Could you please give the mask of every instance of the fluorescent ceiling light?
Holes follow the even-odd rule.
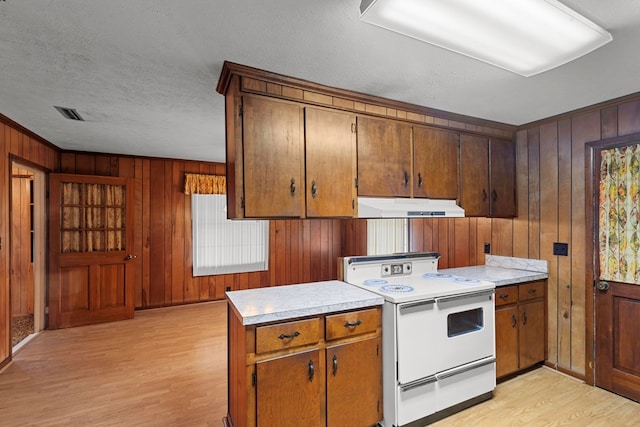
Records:
[[[555,0],[362,0],[360,7],[362,21],[462,54],[527,77],[555,68],[587,54],[611,41],[611,34],[594,23]]]

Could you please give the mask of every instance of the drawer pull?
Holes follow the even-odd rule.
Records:
[[[277,337],[282,340],[285,339],[292,339],[299,336],[300,335],[300,331],[296,331],[292,334],[281,334]]]
[[[536,293],[536,289],[529,289],[528,292],[530,294],[534,294]]]
[[[344,327],[347,328],[353,328],[358,326],[362,324],[363,323],[359,320],[355,321],[357,322],[345,322]]]
[[[502,300],[506,300],[509,296],[509,294],[503,294],[505,293],[501,294],[500,293],[499,298],[501,298]]]

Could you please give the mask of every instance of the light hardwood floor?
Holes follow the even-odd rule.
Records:
[[[22,349],[0,376],[0,426],[222,426],[222,418],[226,412],[226,305],[223,301],[136,312],[134,320],[53,331],[45,331]],[[497,386],[493,399],[431,425],[435,427],[448,426],[640,426],[640,404],[587,385],[543,367]]]

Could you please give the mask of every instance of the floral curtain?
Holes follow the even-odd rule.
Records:
[[[226,194],[226,177],[224,176],[199,174],[185,173],[185,195],[198,194]]]
[[[625,147],[603,150],[600,168],[599,231],[599,249],[600,279],[609,280],[629,283],[640,284],[640,157],[640,145],[634,145]]]

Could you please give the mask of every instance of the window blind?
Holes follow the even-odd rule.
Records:
[[[367,254],[372,255],[389,254],[408,251],[408,220],[405,218],[386,218],[382,219],[367,219]]]

